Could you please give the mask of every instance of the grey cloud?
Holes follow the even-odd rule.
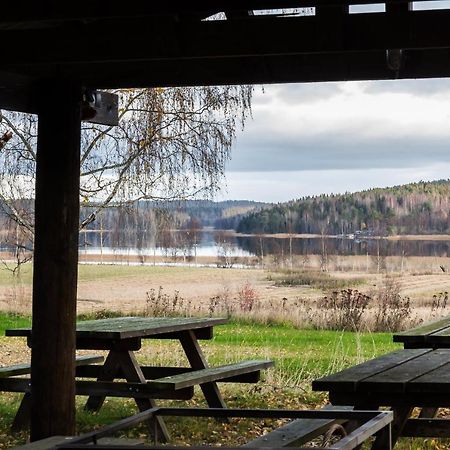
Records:
[[[278,85],[274,91],[277,99],[288,105],[296,104],[300,105],[303,103],[310,103],[327,99],[338,95],[342,92],[341,83],[304,83],[300,84]],[[268,92],[270,88],[267,88]]]
[[[269,103],[273,100],[272,96],[269,90],[263,86],[255,86],[254,91],[252,99],[252,106],[254,107],[258,105],[265,105]]]
[[[404,80],[386,81],[364,82],[364,91],[369,94],[392,93],[407,93],[415,96],[422,97],[437,96],[450,93],[450,79],[424,79],[418,80]]]
[[[325,136],[307,137],[300,140],[284,139],[278,135],[263,139],[254,138],[250,139],[242,139],[239,146],[232,151],[232,159],[228,166],[227,170],[234,171],[274,171],[356,169],[391,168],[412,168],[441,162],[450,163],[450,143],[440,139],[419,138],[409,139],[403,139],[395,137],[388,137],[366,140],[360,137],[353,138],[347,135],[332,134]],[[442,174],[444,178],[449,174]]]

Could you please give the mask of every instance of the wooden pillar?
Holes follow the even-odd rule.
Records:
[[[31,441],[54,435],[73,435],[75,430],[75,339],[79,209],[80,139],[80,115],[81,87],[74,84],[53,80],[39,86],[36,92],[39,108],[36,180],[33,298],[31,393]]]

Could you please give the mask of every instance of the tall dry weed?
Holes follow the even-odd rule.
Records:
[[[317,305],[322,312],[323,321],[326,329],[339,330],[357,331],[361,329],[363,325],[363,315],[370,301],[370,297],[355,289],[345,289],[338,291],[334,291],[329,295],[320,300]]]
[[[179,291],[175,290],[173,295],[170,295],[163,292],[163,287],[161,286],[156,290],[153,288],[146,292],[146,303],[144,313],[145,316],[160,317],[175,316],[179,316],[181,315],[186,316],[190,315],[190,308],[191,304],[189,301],[186,308],[184,299],[180,295]]]
[[[373,331],[384,331],[393,332],[401,330],[407,327],[412,313],[410,298],[401,295],[401,286],[399,280],[393,277],[385,276],[382,283],[371,295],[375,304],[374,320]]]

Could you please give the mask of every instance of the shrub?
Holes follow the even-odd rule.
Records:
[[[209,315],[213,316],[218,313],[221,314],[225,313],[227,317],[230,317],[234,311],[234,307],[231,300],[231,295],[230,291],[228,287],[224,287],[223,289],[219,291],[216,295],[210,298],[209,305],[208,310],[209,308]]]
[[[393,332],[401,330],[406,326],[405,322],[411,317],[411,307],[409,297],[402,297],[400,294],[400,284],[396,279],[386,276],[382,285],[379,289],[372,294],[373,297],[376,302],[376,307],[374,319],[374,331],[384,331]]]
[[[432,312],[435,312],[439,310],[443,310],[446,308],[448,301],[448,293],[446,290],[445,292],[441,292],[438,294],[433,295],[432,305],[431,308]]]
[[[153,288],[146,292],[146,305],[144,313],[145,316],[168,316],[187,315],[188,311],[183,308],[184,299],[180,296],[179,291],[175,291],[173,296],[163,293],[163,289],[161,285],[157,291]]]
[[[334,291],[330,295],[326,296],[318,302],[318,308],[323,311],[324,320],[323,324],[325,328],[335,330],[346,330],[357,331],[361,329],[363,315],[370,301],[370,297],[354,289],[346,289],[338,291]]]
[[[253,309],[258,298],[257,292],[251,285],[248,281],[238,290],[239,307],[241,311],[245,312],[249,312]]]

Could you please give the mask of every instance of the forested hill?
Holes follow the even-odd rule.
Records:
[[[183,229],[187,227],[207,227],[235,229],[243,216],[249,212],[258,210],[269,204],[244,200],[232,200],[216,202],[205,200],[186,200],[182,201],[163,202],[141,201],[126,206],[111,206],[103,211],[100,218],[89,224],[88,229],[97,229],[101,227],[108,230],[137,230],[148,229],[159,230],[163,228]],[[97,208],[89,207],[81,206],[81,220],[88,218]],[[1,228],[1,213],[0,215],[0,230]]]
[[[237,231],[244,233],[306,233],[336,235],[343,234],[351,234],[359,230],[376,235],[409,234],[434,234],[450,232],[450,180],[440,180],[431,182],[421,182],[386,188],[377,188],[359,192],[336,195],[323,195],[303,198],[247,214],[238,224]]]

